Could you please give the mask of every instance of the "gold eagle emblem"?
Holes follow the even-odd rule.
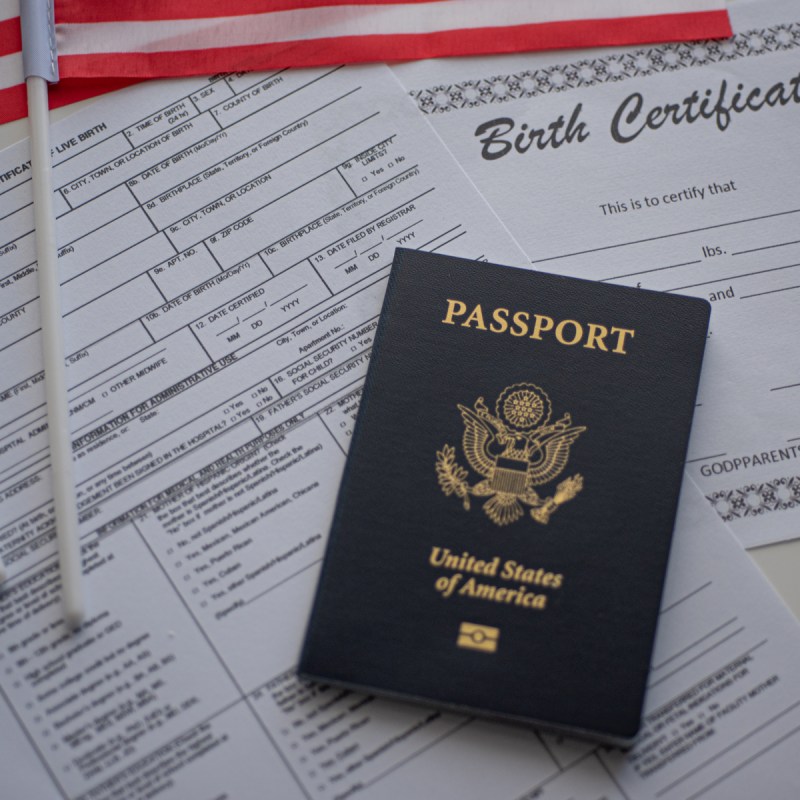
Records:
[[[454,494],[462,500],[465,510],[470,510],[470,497],[487,498],[482,509],[495,524],[503,526],[518,520],[524,513],[523,504],[529,506],[531,517],[541,524],[547,524],[553,512],[561,505],[575,497],[583,487],[583,478],[579,473],[560,482],[552,497],[541,498],[535,488],[551,482],[563,472],[567,465],[571,446],[587,428],[573,425],[570,413],[566,413],[556,422],[549,424],[552,413],[550,399],[544,390],[532,383],[518,383],[508,387],[498,396],[493,415],[481,396],[476,400],[473,409],[459,403],[458,407],[465,427],[462,440],[463,450],[472,469],[484,478],[472,486],[467,483],[468,472],[455,461],[455,448],[446,443],[436,454],[436,471],[440,487],[446,496]]]

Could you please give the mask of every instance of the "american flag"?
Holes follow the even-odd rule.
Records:
[[[398,60],[549,49],[725,37],[732,35],[723,0],[444,0],[148,0],[54,0],[61,83],[51,90],[50,106],[58,106],[147,78],[205,74],[353,62]],[[27,115],[20,50],[19,0],[0,0],[0,124]]]

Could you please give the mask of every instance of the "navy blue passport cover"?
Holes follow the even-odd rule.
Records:
[[[473,713],[514,720],[622,744],[631,743],[638,730],[711,306],[704,300],[585,281],[422,252],[397,249],[299,668],[305,677]]]

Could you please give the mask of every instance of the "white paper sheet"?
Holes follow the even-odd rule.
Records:
[[[712,320],[689,454],[689,472],[746,547],[800,536],[800,261],[800,162],[796,140],[800,122],[800,11],[795,3],[761,3],[732,10],[732,20],[738,33],[731,41],[666,45],[640,49],[434,61],[397,65],[396,71],[429,120],[539,270],[695,295],[712,301]]]
[[[54,142],[77,471],[90,616],[79,634],[68,636],[61,622],[44,429],[25,148],[0,153],[3,220],[1,360],[0,545],[12,578],[0,590],[0,764],[4,798],[276,798],[461,798],[540,796],[590,798],[687,797],[718,780],[708,797],[725,797],[732,780],[784,789],[794,778],[787,767],[797,755],[799,629],[700,497],[686,486],[670,580],[656,658],[668,662],[648,700],[648,730],[668,737],[664,754],[685,751],[643,780],[621,755],[520,730],[298,683],[293,674],[391,254],[397,242],[513,263],[520,253],[383,67],[174,82],[132,89],[56,125]],[[685,715],[665,732],[659,710],[708,679],[714,689],[691,714],[717,715],[711,704],[736,705],[701,742]]]

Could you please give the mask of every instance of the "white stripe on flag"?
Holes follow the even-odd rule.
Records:
[[[0,56],[0,90],[24,83],[24,77],[21,51],[4,56]]]
[[[19,0],[0,0],[0,21],[2,21],[20,16]]]

